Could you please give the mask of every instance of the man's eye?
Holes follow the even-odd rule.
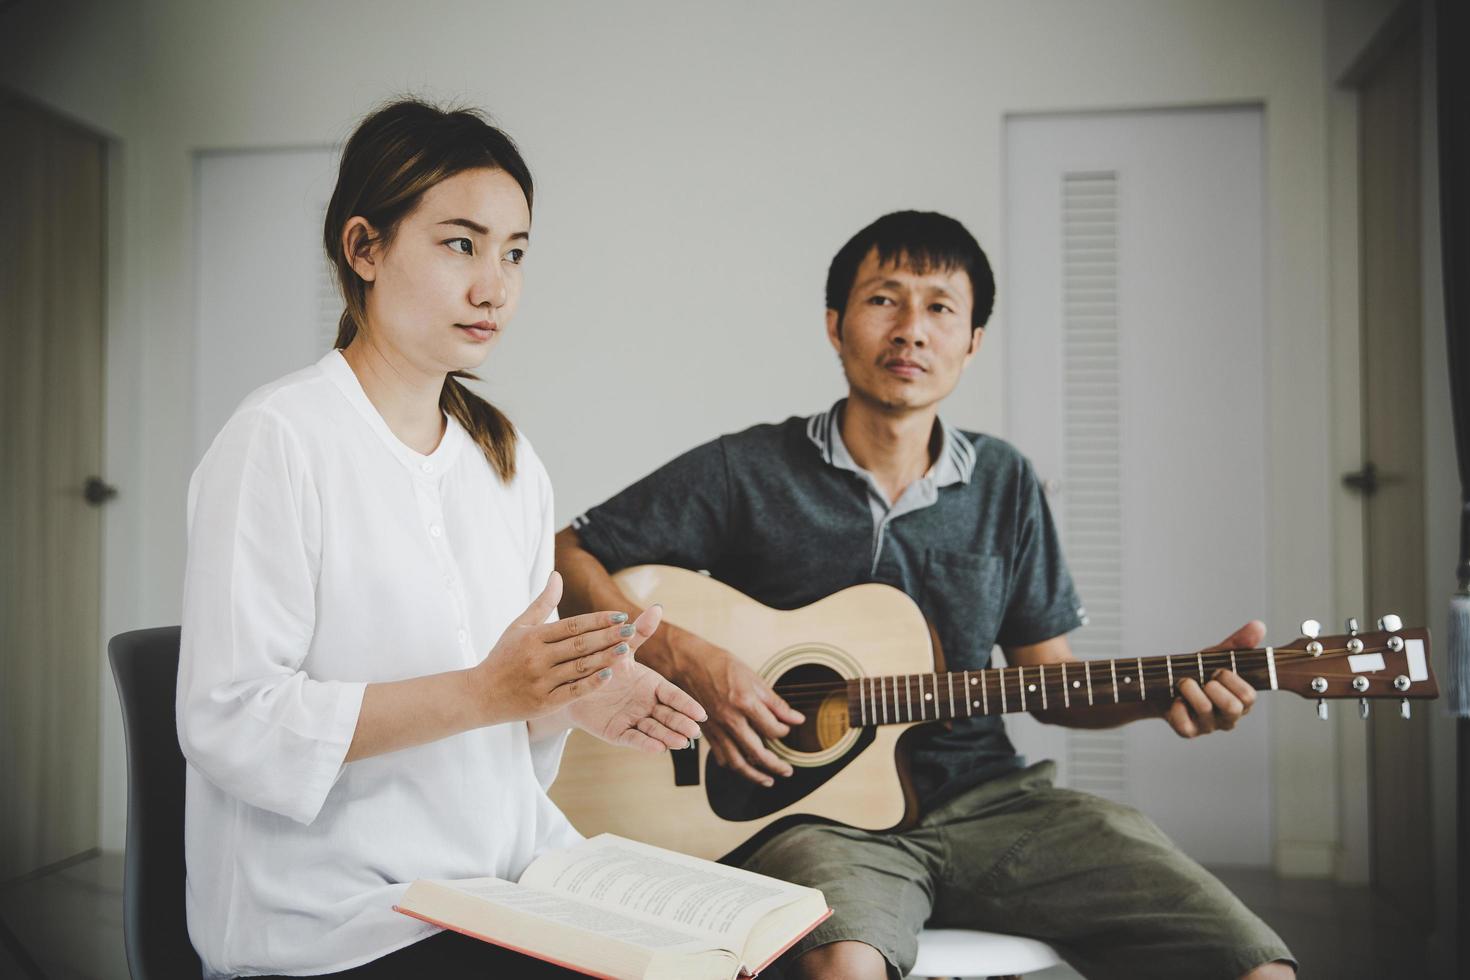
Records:
[[[949,307],[940,303],[935,303],[930,306],[930,311],[937,313],[951,313],[954,311]]]
[[[522,263],[526,254],[526,250],[521,248],[516,248],[511,250],[506,254],[505,259],[511,263],[517,265]]]
[[[456,238],[448,240],[444,243],[454,250],[465,255],[474,255],[474,249],[472,241],[467,238]]]
[[[874,296],[869,298],[868,303],[871,305],[886,305],[892,302],[887,296]]]

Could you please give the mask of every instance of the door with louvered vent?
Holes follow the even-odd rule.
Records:
[[[1266,615],[1266,448],[1262,114],[1254,108],[1015,117],[1007,122],[1007,205],[1000,320],[990,332],[1006,351],[1007,435],[1033,460],[1048,494],[1090,623],[1071,637],[1079,657],[1104,658],[1184,652],[1224,636],[1245,620]],[[1200,861],[1267,866],[1271,857],[1269,711],[1257,711],[1232,734],[1184,742],[1156,722],[1099,732],[1048,728],[1023,717],[1011,728],[1023,753],[1057,759],[1062,783],[1139,806]]]

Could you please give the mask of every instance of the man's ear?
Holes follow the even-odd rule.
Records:
[[[968,352],[965,359],[966,366],[979,350],[984,332],[984,327],[977,327],[972,329],[972,333],[970,345]]]
[[[367,220],[360,216],[352,216],[345,225],[342,234],[342,247],[348,262],[361,279],[367,282],[375,282],[379,254],[377,247],[379,239],[375,230]]]
[[[842,345],[841,332],[841,313],[835,310],[827,309],[826,316],[827,336],[832,347],[840,354]]]

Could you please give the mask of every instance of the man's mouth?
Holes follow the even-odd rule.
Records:
[[[894,359],[884,363],[884,369],[902,377],[916,377],[926,372],[925,368],[916,362],[902,359]]]

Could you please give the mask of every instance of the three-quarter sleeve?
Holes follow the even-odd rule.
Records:
[[[523,439],[518,448],[519,465],[534,490],[532,494],[538,505],[527,525],[527,533],[534,536],[529,551],[532,557],[527,588],[528,602],[542,592],[554,567],[554,501],[551,481],[542,463]],[[570,729],[563,728],[558,732],[529,740],[529,746],[532,764],[537,780],[544,790],[549,790],[557,775]],[[558,614],[554,609],[548,618],[548,622],[555,620]]]
[[[316,816],[341,772],[356,726],[366,683],[312,679],[303,669],[315,627],[315,574],[321,517],[303,452],[286,422],[264,407],[236,414],[211,446],[190,487],[188,550],[176,708],[179,741],[185,757],[208,780],[240,801],[309,824]]]

